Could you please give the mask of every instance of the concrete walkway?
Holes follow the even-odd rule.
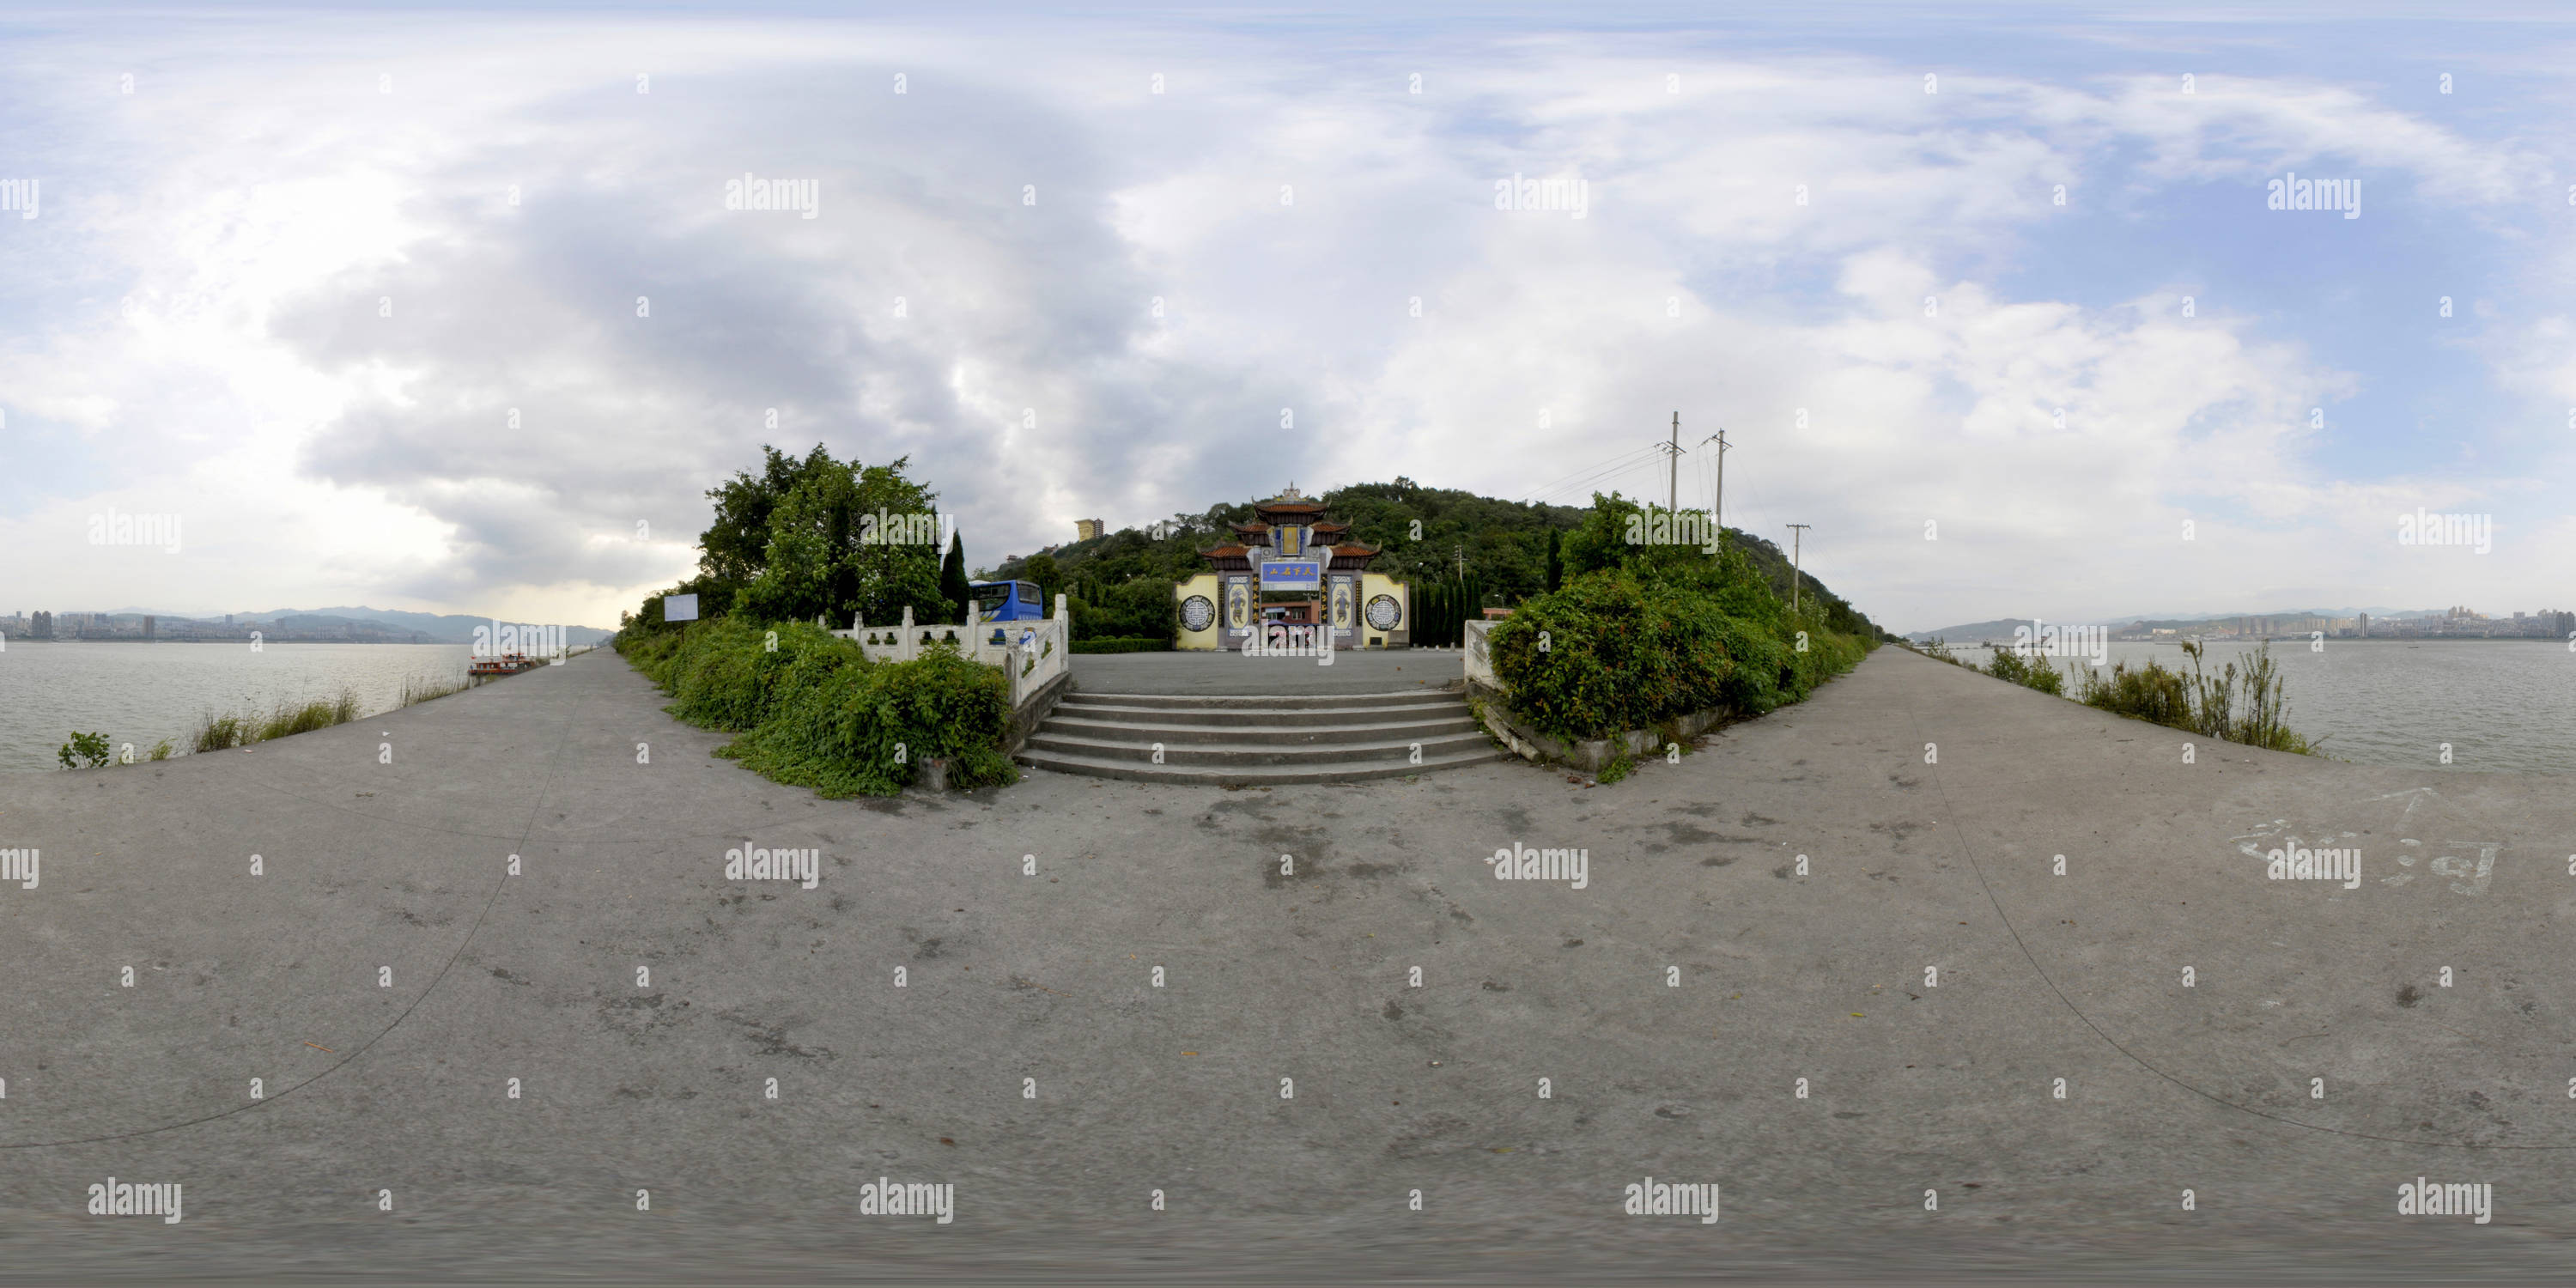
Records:
[[[743,1277],[761,1274],[1496,1279],[1654,1275],[2170,1274],[2347,1282],[2562,1268],[2576,1223],[2576,954],[2576,782],[2347,766],[2187,740],[1891,649],[1803,705],[1730,729],[1700,753],[1593,790],[1514,762],[1378,783],[1233,792],[1046,775],[968,799],[824,802],[707,755],[724,739],[670,722],[650,686],[606,652],[369,721],[253,749],[103,771],[0,777],[0,848],[41,848],[39,887],[0,886],[0,1274]],[[1623,1186],[1646,1179],[1722,1184],[1722,1220],[1622,1215]],[[2415,1179],[2493,1184],[2494,1221],[2397,1215],[2397,1186]],[[182,1182],[185,1221],[84,1215],[87,1185]],[[2360,885],[2266,880],[2256,849],[2359,848]],[[861,1183],[953,1183],[956,1221],[858,1215]],[[1512,845],[1585,850],[1587,883],[1493,880],[1485,859]],[[819,849],[819,886],[726,880],[727,848]]]

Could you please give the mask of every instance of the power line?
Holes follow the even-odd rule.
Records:
[[[1557,487],[1563,487],[1589,471],[1598,467],[1596,466],[1584,466],[1584,469],[1578,469],[1572,474],[1565,474],[1549,484],[1529,493],[1535,497],[1542,497],[1550,492],[1556,492]],[[1654,451],[1654,448],[1638,448],[1638,451],[1628,451],[1610,459],[1610,464],[1618,464],[1618,461],[1624,461],[1630,456],[1634,456],[1642,451]]]
[[[1532,498],[1554,494],[1616,470],[1631,468],[1651,457],[1658,448],[1648,447],[1638,449],[1611,459],[1604,463],[1575,472],[1532,492]]]
[[[1663,450],[1663,445],[1657,444],[1615,457],[1608,463],[1577,474],[1534,492],[1524,498],[1524,503],[1529,503],[1617,475],[1622,475],[1652,463]]]

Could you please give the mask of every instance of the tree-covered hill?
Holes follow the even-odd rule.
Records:
[[[909,607],[921,621],[956,621],[969,599],[963,542],[952,534],[944,552],[926,537],[938,528],[935,490],[910,476],[906,459],[873,466],[835,459],[819,444],[801,459],[764,445],[761,471],[742,471],[708,491],[715,519],[700,537],[700,573],[649,599],[627,621],[658,631],[667,594],[698,594],[706,618],[742,611],[764,621],[891,622]],[[1562,583],[1567,537],[1590,524],[1609,535],[1638,504],[1614,494],[1585,507],[1531,504],[1424,486],[1400,476],[1391,482],[1351,484],[1321,497],[1328,518],[1349,524],[1348,539],[1381,549],[1372,569],[1415,585],[1415,643],[1453,643],[1481,607],[1513,607]],[[975,579],[1024,579],[1038,583],[1048,605],[1059,591],[1070,597],[1074,639],[1173,637],[1173,583],[1207,569],[1198,551],[1235,540],[1229,525],[1253,521],[1256,503],[1249,499],[1176,515],[1147,529],[1127,528],[1028,557],[1012,557]],[[1790,560],[1772,541],[1729,529],[1730,539],[1785,602],[1790,593]],[[1830,630],[1875,639],[1882,632],[1811,575],[1803,585]],[[886,514],[918,519],[898,541],[878,540],[871,525]],[[1695,557],[1683,548],[1637,553],[1657,560]],[[1597,551],[1573,562],[1584,567],[1600,562]]]
[[[1464,576],[1484,606],[1510,607],[1549,588],[1549,533],[1569,534],[1583,523],[1588,508],[1531,504],[1430,487],[1400,476],[1392,482],[1351,484],[1320,497],[1328,518],[1350,524],[1349,539],[1382,549],[1371,570],[1419,584]],[[1207,569],[1197,551],[1233,540],[1230,524],[1254,521],[1253,501],[1215,504],[1198,513],[1179,513],[1147,530],[1130,527],[1031,556],[1010,558],[978,579],[1025,579],[1038,582],[1049,602],[1060,589],[1078,601],[1077,618],[1085,605],[1105,615],[1100,622],[1077,622],[1077,634],[1168,634],[1169,585]],[[1792,591],[1789,555],[1764,538],[1729,529],[1729,542],[1745,552],[1785,601]],[[1821,601],[1839,628],[1875,638],[1876,626],[1810,573],[1803,578],[1803,596]]]

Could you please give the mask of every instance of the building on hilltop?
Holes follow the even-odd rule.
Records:
[[[1101,535],[1104,529],[1104,521],[1095,517],[1088,519],[1077,519],[1075,523],[1077,530],[1077,541],[1089,541]]]

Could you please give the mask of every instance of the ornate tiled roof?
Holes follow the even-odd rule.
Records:
[[[1309,538],[1305,545],[1304,556],[1323,559],[1335,570],[1349,571],[1365,567],[1380,551],[1376,548],[1333,540],[1348,532],[1348,523],[1323,519],[1324,503],[1304,496],[1293,483],[1278,496],[1254,503],[1256,520],[1228,525],[1241,542],[1200,551],[1201,555],[1219,568],[1231,571],[1246,568],[1258,553],[1270,549],[1275,528],[1281,525],[1306,528]]]

